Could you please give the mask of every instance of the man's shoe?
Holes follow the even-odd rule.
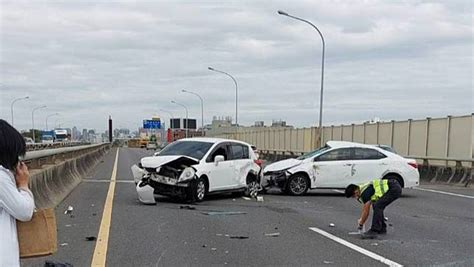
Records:
[[[366,232],[361,234],[361,238],[364,239],[374,239],[376,238],[378,233],[372,230],[370,230]]]
[[[382,229],[379,233],[379,234],[383,235],[387,234],[387,230],[386,229]]]

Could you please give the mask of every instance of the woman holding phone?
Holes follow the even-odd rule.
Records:
[[[0,118],[0,237],[0,266],[19,266],[20,264],[18,239],[17,235],[16,220],[25,221],[31,220],[35,206],[33,196],[29,188],[29,172],[27,166],[19,159],[26,154],[26,145],[23,137],[19,132],[5,121]]]

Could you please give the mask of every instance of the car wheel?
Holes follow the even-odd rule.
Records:
[[[391,180],[395,180],[399,183],[402,188],[404,187],[404,182],[402,178],[395,175],[393,175],[389,174],[382,178],[384,179]]]
[[[247,183],[247,187],[245,191],[245,195],[248,197],[251,197],[256,198],[260,190],[260,186],[258,182],[254,179],[248,179]]]
[[[207,186],[205,181],[203,178],[199,178],[196,182],[195,190],[194,194],[194,198],[196,202],[200,202],[203,201],[206,196],[207,190]]]
[[[285,191],[291,195],[295,195],[297,196],[305,194],[308,191],[309,187],[309,181],[305,175],[301,174],[297,174],[292,176],[291,176],[289,180],[288,181],[287,186]]]

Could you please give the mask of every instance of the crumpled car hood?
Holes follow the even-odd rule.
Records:
[[[147,168],[156,168],[170,163],[179,162],[180,165],[185,165],[189,166],[194,165],[199,163],[199,161],[193,158],[187,156],[179,155],[173,155],[171,156],[159,156],[145,157],[141,159],[141,163],[142,167]]]
[[[294,158],[290,159],[288,159],[276,162],[269,165],[265,167],[264,172],[270,172],[279,171],[291,168],[296,166],[302,163],[302,161]]]

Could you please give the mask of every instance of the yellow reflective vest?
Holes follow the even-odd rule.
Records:
[[[373,185],[375,193],[371,196],[371,202],[375,202],[379,199],[389,190],[388,181],[387,179],[377,179],[359,186],[361,195],[370,185]],[[359,197],[359,201],[362,202],[360,198]]]

